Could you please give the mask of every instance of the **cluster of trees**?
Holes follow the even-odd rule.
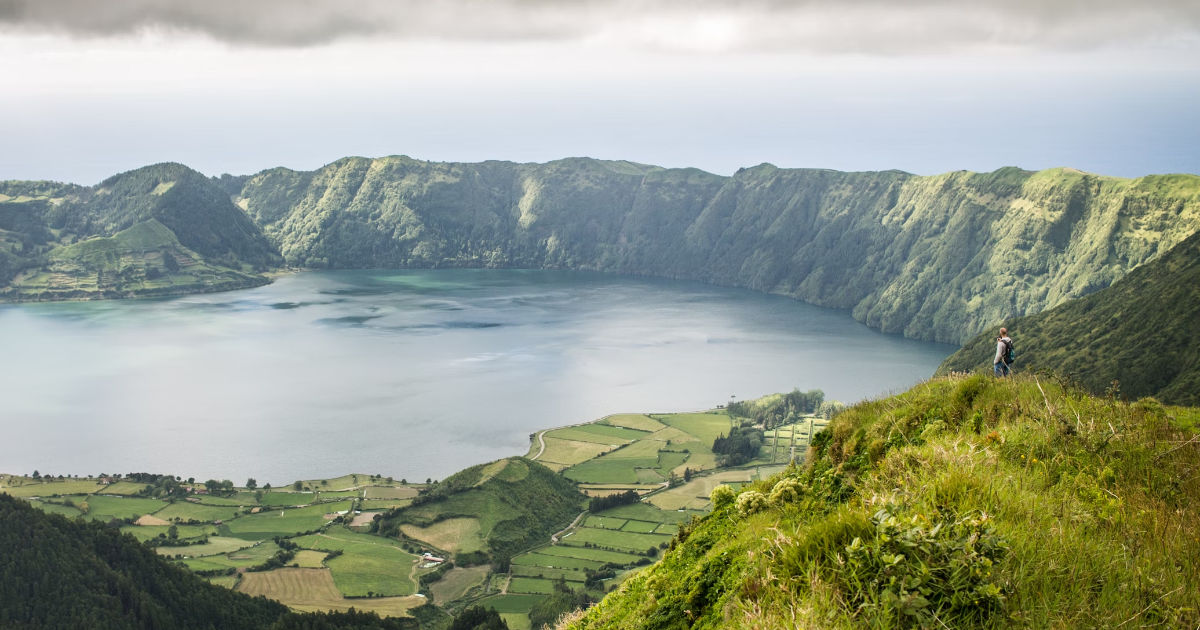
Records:
[[[494,608],[485,608],[476,604],[465,609],[455,617],[447,630],[508,630],[508,625]]]
[[[817,412],[824,401],[824,394],[822,390],[816,389],[805,392],[795,389],[791,392],[778,396],[771,396],[757,400],[732,402],[726,408],[731,416],[746,418],[768,430],[795,421],[802,415]]]
[[[570,588],[564,579],[559,578],[555,583],[553,592],[535,604],[529,613],[532,628],[554,627],[555,622],[564,614],[587,606],[597,600],[581,589],[577,591]]]
[[[635,490],[628,490],[623,492],[604,496],[590,498],[588,510],[594,513],[620,506],[633,504],[640,501],[640,496]]]
[[[747,462],[757,456],[764,440],[762,430],[753,426],[745,426],[732,429],[727,437],[724,433],[714,440],[712,450],[717,456],[717,462],[719,466],[736,466]]]

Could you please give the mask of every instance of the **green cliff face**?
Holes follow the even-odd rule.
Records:
[[[158,165],[119,175],[91,188],[39,182],[0,182],[0,285],[8,297],[119,296],[157,290],[181,292],[263,281],[249,273],[281,263],[317,268],[478,267],[569,268],[692,279],[781,294],[824,306],[846,309],[871,327],[916,338],[960,343],[1002,320],[1038,312],[1101,289],[1200,230],[1200,176],[1173,175],[1127,180],[1058,169],[1033,173],[1010,167],[991,173],[955,172],[926,178],[895,171],[856,173],[759,165],[726,178],[697,170],[575,158],[542,164],[426,162],[403,157],[346,158],[309,173],[276,168],[251,176],[208,179],[180,165]],[[168,260],[143,247],[100,263],[49,255],[51,250],[93,237],[111,237],[152,219],[167,228],[185,251],[164,240],[156,249],[213,267],[160,288],[155,282]]]
[[[0,297],[21,300],[143,296],[201,292],[259,285],[268,280],[254,273],[280,264],[282,259],[258,228],[213,181],[180,164],[159,164],[114,176],[91,188],[38,182],[7,182],[0,185]]]
[[[959,172],[924,178],[900,172],[850,173],[822,170],[786,170],[763,164],[726,178],[690,169],[666,169],[623,162],[571,159],[544,164],[420,162],[403,156],[377,159],[346,158],[309,174],[277,169],[249,177],[236,199],[293,265],[330,268],[464,266],[572,268],[695,279],[782,294],[816,304],[845,309],[872,327],[921,339],[960,342],[1005,318],[1038,312],[1105,287],[1139,265],[1164,252],[1200,228],[1200,177],[1181,175],[1125,180],[1060,169],[1033,173],[1010,168],[983,174]]]
[[[1006,321],[1018,353],[1015,368],[1021,371],[1051,371],[1070,377],[1095,393],[1103,392],[1118,380],[1120,394],[1132,397],[1154,396],[1173,404],[1200,405],[1200,235],[1196,233],[1156,260],[1139,267],[1110,287],[1047,311]],[[978,335],[940,366],[938,373],[989,369],[995,350],[995,330]]]
[[[1132,404],[1087,396],[1049,379],[997,379],[978,375],[934,380],[898,396],[859,404],[839,415],[815,439],[806,465],[742,488],[739,495],[726,486],[713,492],[714,510],[708,517],[683,526],[660,562],[628,580],[597,605],[560,625],[559,630],[617,630],[849,628],[1053,628],[1139,626],[1195,627],[1200,621],[1200,525],[1192,516],[1200,505],[1200,449],[1180,446],[1197,437],[1197,409],[1164,407],[1151,400]]]

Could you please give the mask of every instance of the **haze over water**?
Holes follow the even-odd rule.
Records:
[[[841,313],[776,296],[693,283],[574,272],[499,270],[305,272],[284,277],[273,284],[252,290],[158,300],[31,304],[0,307],[0,472],[66,474],[141,471],[274,484],[358,472],[411,479],[440,478],[467,466],[526,452],[531,432],[591,420],[611,413],[695,410],[793,388],[824,390],[827,398],[850,402],[906,388],[925,378],[956,348],[876,333]]]

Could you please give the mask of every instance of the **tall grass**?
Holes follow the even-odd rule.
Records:
[[[709,518],[685,527],[662,562],[609,597],[571,628],[780,627],[888,628],[905,627],[1122,627],[1200,627],[1200,434],[1200,409],[1164,407],[1151,399],[1130,403],[1110,397],[1092,397],[1051,380],[1031,376],[1000,380],[978,375],[941,378],[898,396],[857,405],[838,416],[811,446],[808,466],[747,486],[736,500],[725,499]],[[796,484],[802,490],[779,492],[780,484]]]

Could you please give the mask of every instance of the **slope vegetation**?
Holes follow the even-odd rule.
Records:
[[[6,182],[0,186],[0,299],[58,299],[143,296],[202,292],[260,285],[268,280],[254,273],[280,264],[283,260],[254,224],[213,181],[180,164],[159,164],[114,176],[91,188],[39,182]]]
[[[1120,392],[1131,397],[1154,396],[1173,404],[1200,405],[1200,233],[1191,237],[1155,261],[1138,268],[1109,288],[1038,314],[1015,319],[1006,323],[1019,349],[1017,367],[1024,371],[1051,371],[1071,377],[1093,392],[1104,392],[1116,380]],[[987,332],[975,338],[939,366],[939,373],[972,370],[990,362],[994,354],[995,332]]]
[[[471,557],[459,557],[460,564],[476,564],[489,558],[503,562],[519,551],[548,540],[550,535],[568,525],[581,510],[586,499],[572,483],[539,463],[523,458],[510,458],[467,468],[441,481],[415,499],[411,505],[393,510],[374,522],[374,529],[385,536],[407,535],[428,545],[448,551],[470,553]],[[453,541],[453,548],[443,541]]]
[[[917,338],[961,343],[995,322],[1045,309],[1105,287],[1135,267],[1170,249],[1200,228],[1200,177],[1179,174],[1129,180],[1056,169],[1036,173],[1008,167],[992,173],[955,172],[926,178],[895,171],[854,173],[809,169],[786,170],[763,164],[726,178],[700,171],[574,158],[543,164],[422,162],[404,156],[375,159],[345,158],[311,173],[276,169],[247,178],[236,199],[293,265],[330,268],[472,266],[587,269],[693,279],[782,294],[824,306],[847,309],[869,326]]]
[[[45,513],[4,493],[0,493],[0,548],[4,549],[5,560],[0,565],[0,627],[15,629],[70,628],[137,629],[250,629],[351,628],[389,630],[414,629],[421,627],[416,619],[384,619],[365,613],[291,614],[283,605],[261,598],[252,598],[206,582],[182,568],[173,566],[133,538],[97,522],[71,521],[59,515]]]
[[[1150,399],[1131,404],[1098,398],[1033,377],[1000,380],[978,375],[938,379],[891,398],[860,404],[837,416],[810,448],[810,464],[734,492],[727,488],[714,491],[715,512],[682,528],[665,559],[565,626],[573,629],[646,628],[1149,627],[1196,627],[1200,618],[1200,527],[1192,516],[1200,505],[1200,413],[1194,408],[1166,408]]]

